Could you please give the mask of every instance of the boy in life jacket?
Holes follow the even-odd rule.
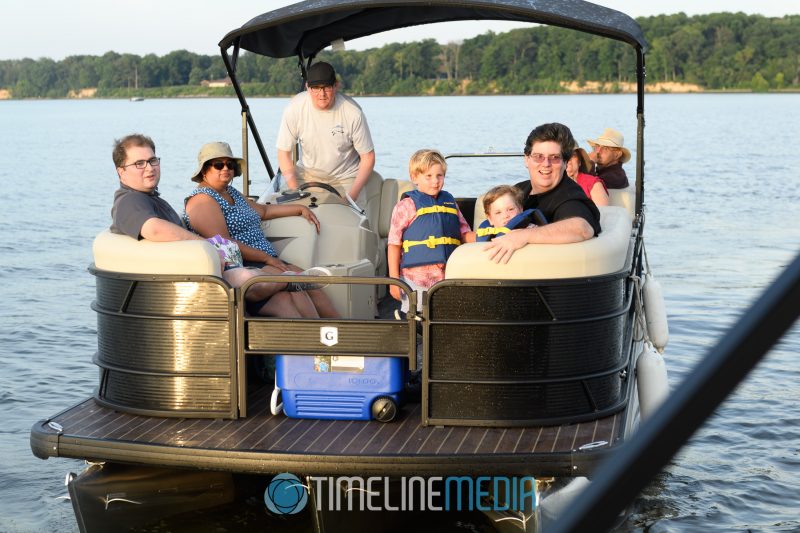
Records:
[[[503,235],[514,229],[525,228],[547,224],[545,217],[538,209],[531,209],[523,211],[522,205],[524,200],[524,193],[514,186],[506,185],[501,185],[491,188],[483,197],[483,206],[487,219],[481,223],[476,232],[476,241],[481,242],[489,241],[500,235]]]
[[[453,196],[443,189],[447,163],[439,151],[424,149],[414,153],[409,162],[409,175],[417,190],[406,193],[393,209],[389,232],[387,253],[389,276],[404,281],[417,291],[419,310],[422,300],[422,292],[444,278],[446,261],[455,248],[463,242],[475,242],[475,235],[461,213]],[[402,303],[402,312],[408,312],[408,300],[398,286],[390,286],[390,294]]]

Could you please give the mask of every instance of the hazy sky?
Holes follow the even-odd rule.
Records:
[[[11,59],[49,57],[58,60],[70,55],[101,55],[108,51],[141,55],[152,53],[163,55],[174,50],[183,49],[202,54],[219,54],[217,44],[225,34],[263,12],[290,4],[294,0],[270,0],[265,3],[250,0],[88,0],[13,0],[4,2],[1,9],[3,25],[0,34],[0,59]],[[800,0],[598,0],[598,4],[622,11],[634,17],[684,12],[690,15],[725,11],[780,16],[787,14],[800,14]],[[431,37],[443,42],[469,38],[489,30],[500,32],[525,25],[517,23],[460,22],[403,29],[348,43],[348,49],[363,49],[391,42],[413,41]]]

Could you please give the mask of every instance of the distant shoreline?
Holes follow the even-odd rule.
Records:
[[[97,88],[86,88],[77,92],[71,91],[69,95],[60,98],[44,97],[15,98],[9,89],[0,89],[0,100],[114,100],[210,98],[236,98],[235,94],[230,86],[209,91],[198,92],[199,87],[186,85],[169,87],[167,92],[163,88],[141,89],[137,93],[96,96]],[[580,84],[576,81],[561,82],[562,91],[533,93],[510,93],[492,92],[469,94],[462,92],[452,94],[438,95],[428,92],[410,95],[382,94],[367,94],[349,93],[345,87],[344,92],[356,97],[460,96],[509,96],[532,95],[589,95],[634,94],[637,86],[633,83],[587,82]],[[645,86],[646,94],[796,94],[800,92],[797,88],[762,91],[758,92],[747,89],[705,89],[695,84],[671,82],[656,82]],[[250,94],[247,98],[289,98],[292,94],[266,95]]]

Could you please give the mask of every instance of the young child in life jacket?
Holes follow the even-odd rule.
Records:
[[[538,209],[531,209],[523,211],[522,207],[524,199],[523,192],[515,187],[508,185],[502,185],[491,188],[483,197],[483,206],[487,219],[482,222],[476,232],[476,240],[480,242],[489,241],[514,229],[526,228],[534,226],[547,224],[545,217]]]
[[[408,193],[395,205],[391,219],[387,255],[389,276],[404,281],[417,291],[419,310],[421,306],[422,292],[444,278],[446,261],[456,247],[463,242],[475,242],[475,235],[461,213],[453,196],[443,189],[447,165],[443,156],[436,150],[424,149],[414,153],[409,162],[409,176],[417,189]],[[390,293],[394,298],[403,302],[402,311],[408,312],[408,300],[398,286],[390,286]]]

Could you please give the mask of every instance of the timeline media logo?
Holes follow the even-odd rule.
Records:
[[[274,476],[264,493],[264,501],[270,512],[280,515],[289,514],[296,514],[304,509],[308,500],[308,494],[306,488],[297,476],[289,473],[283,473]]]

